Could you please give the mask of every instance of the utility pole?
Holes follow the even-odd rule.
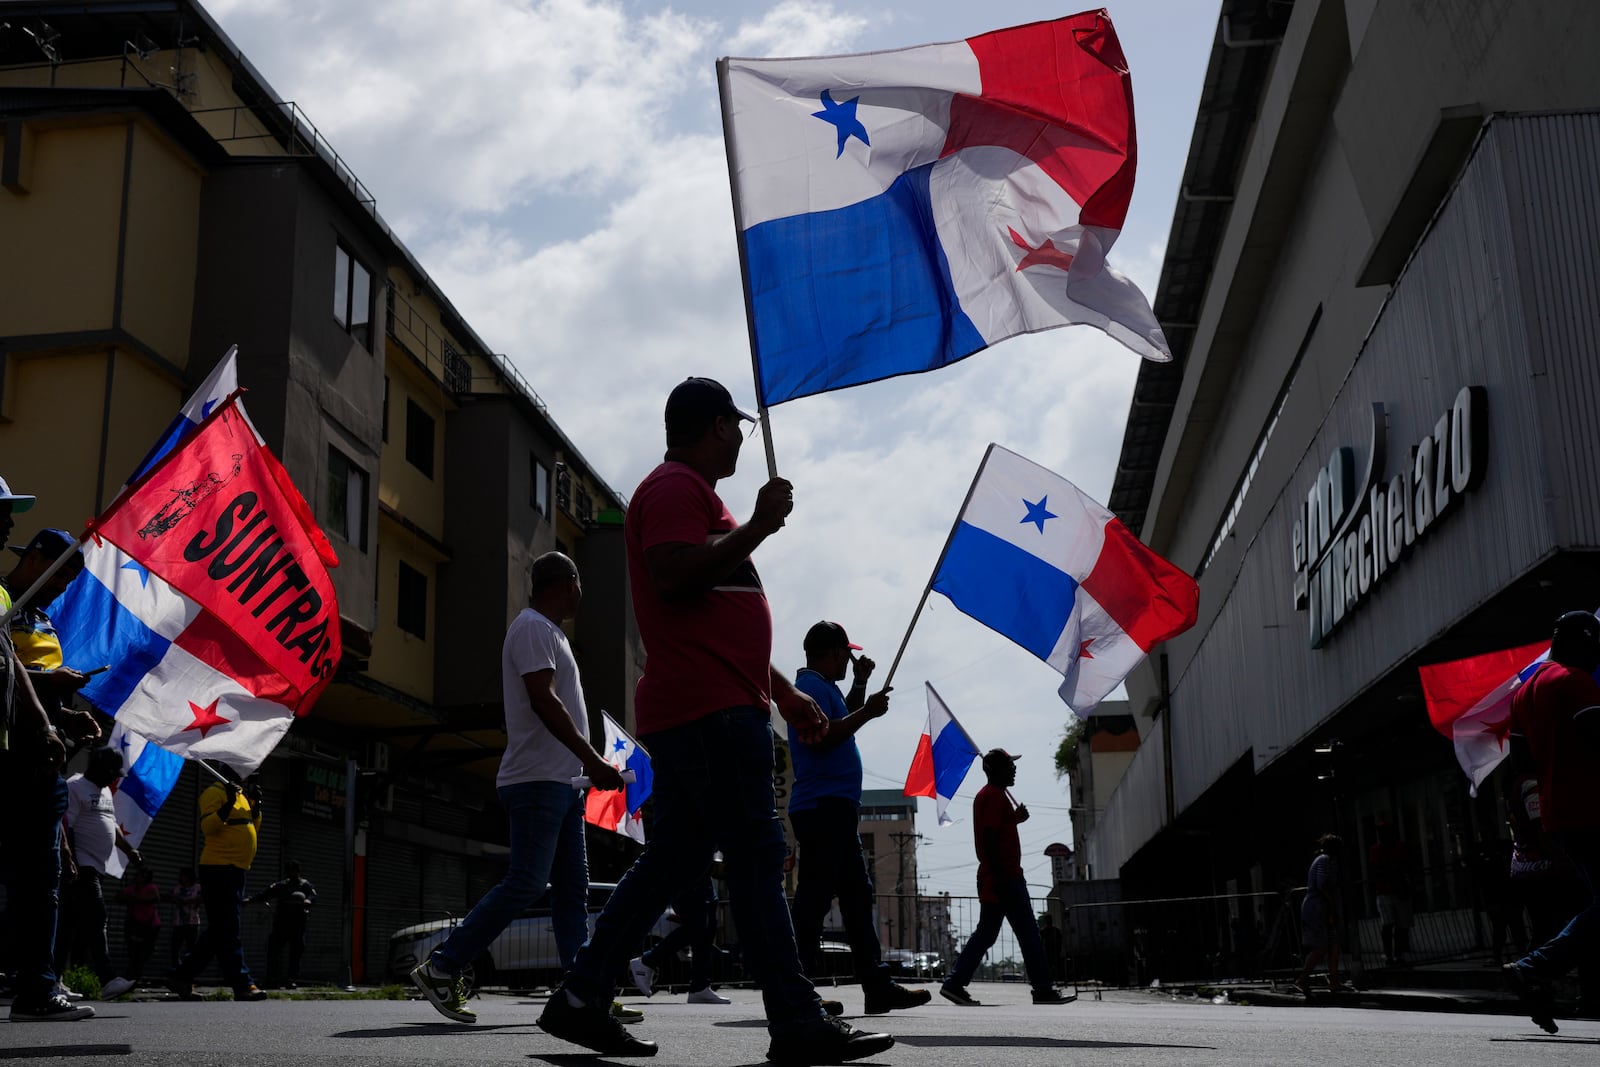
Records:
[[[902,935],[907,929],[908,925],[905,920],[904,876],[905,872],[905,854],[907,846],[913,842],[923,840],[923,835],[914,831],[897,831],[887,835],[896,844],[897,862],[897,877],[895,885]],[[911,949],[914,953],[921,950],[920,937],[921,931],[920,910],[917,899],[913,898],[913,920],[914,938]]]

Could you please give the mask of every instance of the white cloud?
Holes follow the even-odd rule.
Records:
[[[742,21],[728,43],[728,54],[742,57],[810,56],[835,54],[847,48],[870,23],[864,16],[838,11],[832,3],[808,3],[803,0],[782,0],[755,20]],[[886,16],[879,15],[877,21],[887,21]]]

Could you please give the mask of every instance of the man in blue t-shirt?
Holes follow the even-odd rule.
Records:
[[[865,863],[857,827],[862,788],[862,762],[854,734],[866,723],[887,713],[889,688],[867,697],[864,690],[875,663],[852,653],[861,647],[852,643],[839,623],[823,621],[812,626],[803,639],[807,665],[796,673],[795,686],[816,701],[829,719],[827,732],[815,743],[802,743],[791,726],[789,738],[795,781],[788,809],[799,848],[798,882],[792,906],[793,925],[802,963],[808,974],[815,975],[823,922],[836,895],[856,971],[864,992],[866,1014],[878,1014],[928,1003],[928,991],[907,989],[893,982],[883,961],[873,916],[873,884]],[[853,667],[853,682],[847,697],[836,686]]]

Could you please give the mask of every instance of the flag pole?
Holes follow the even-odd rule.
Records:
[[[975,490],[989,457],[996,446],[991,441],[964,497],[963,503],[951,527],[946,540],[914,611],[909,624],[883,683],[883,688],[888,689],[931,590],[932,583],[936,576]]]
[[[738,193],[733,131],[731,124],[731,92],[728,81],[728,56],[717,60],[716,66],[725,149],[727,159],[732,207],[753,374],[757,398],[757,408],[769,478],[777,477],[775,451],[771,435],[769,412],[761,386],[759,357],[748,266],[748,255],[740,201]]]

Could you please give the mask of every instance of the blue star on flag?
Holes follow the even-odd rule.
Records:
[[[1045,522],[1058,516],[1048,511],[1046,506],[1049,496],[1045,495],[1037,502],[1028,502],[1024,497],[1023,501],[1028,513],[1020,520],[1018,524],[1034,523],[1042,535]]]
[[[837,127],[838,146],[836,158],[840,157],[849,138],[856,137],[864,144],[870,146],[870,141],[866,129],[856,116],[858,97],[838,104],[834,101],[829,90],[824,89],[819,97],[824,110],[812,114],[814,116]]]
[[[136,573],[140,580],[142,587],[147,587],[150,572],[148,569],[136,561],[130,560],[123,564],[120,569],[132,570]]]
[[[617,752],[622,752],[627,748],[626,743],[622,738],[617,738],[614,742],[613,749]]]

